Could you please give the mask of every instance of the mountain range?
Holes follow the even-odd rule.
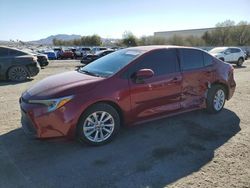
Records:
[[[79,39],[81,38],[81,35],[77,35],[73,34],[71,35],[63,34],[59,34],[57,35],[53,35],[49,36],[49,37],[34,41],[29,41],[30,43],[39,44],[45,44],[50,45],[48,44],[53,44],[53,39],[63,40],[66,41],[70,40]]]
[[[19,44],[26,44],[43,45],[52,45],[53,43],[53,39],[63,40],[66,41],[70,40],[79,39],[81,38],[81,35],[77,35],[73,34],[72,35],[64,34],[58,34],[56,35],[52,35],[46,38],[40,39],[41,40],[27,41],[23,42],[25,41],[16,40],[4,41],[0,40],[0,45],[4,45]],[[104,38],[100,39],[102,40],[103,44],[108,45],[106,46],[111,45],[118,41],[119,39]]]

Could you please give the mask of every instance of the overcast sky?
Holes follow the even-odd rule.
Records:
[[[196,0],[179,1],[167,0],[91,0],[87,1],[83,0],[63,0],[59,1],[55,0],[0,0],[0,40],[18,39],[26,41],[44,38],[50,35],[61,34],[71,34],[88,35],[97,34],[105,38],[121,38],[125,30],[130,31],[139,37],[145,35],[153,35],[154,32],[161,31],[214,27],[216,23],[224,21],[228,19],[238,22],[242,20],[250,22],[250,0],[210,0],[208,1]]]

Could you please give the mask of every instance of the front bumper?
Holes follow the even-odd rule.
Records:
[[[36,137],[37,133],[37,131],[33,124],[33,123],[27,114],[21,109],[21,125],[24,131],[28,136],[32,137]]]
[[[67,136],[72,137],[75,135],[75,128],[77,124],[79,118],[81,114],[80,113],[75,106],[74,103],[69,103],[62,107],[52,112],[47,112],[47,107],[37,104],[30,104],[21,97],[19,103],[20,101],[21,114],[22,116],[21,121],[22,127],[25,133],[31,137],[40,138],[48,138],[63,137]]]
[[[29,76],[32,77],[36,76],[40,71],[40,66],[38,65],[37,67],[37,64],[33,65],[34,64],[28,66],[29,73]]]

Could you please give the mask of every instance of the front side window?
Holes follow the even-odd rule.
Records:
[[[157,76],[165,75],[179,71],[179,67],[177,58],[176,51],[175,49],[162,49],[160,50],[154,51],[144,55],[136,64],[131,73],[133,74],[134,73],[141,69],[150,69],[154,71],[154,75]]]
[[[181,62],[181,68],[183,71],[188,70],[192,70],[202,68],[204,66],[203,63],[203,56],[202,51],[194,49],[182,49],[180,50]]]

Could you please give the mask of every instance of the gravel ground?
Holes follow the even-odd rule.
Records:
[[[20,114],[18,100],[22,92],[41,79],[54,74],[75,69],[76,66],[81,64],[77,61],[51,61],[50,65],[41,71],[39,75],[29,82],[17,84],[5,82],[0,82],[0,187],[85,187],[89,188],[108,187],[143,187],[147,188],[170,187],[221,187],[225,188],[238,187],[250,187],[250,78],[250,61],[246,62],[244,67],[235,69],[235,77],[237,84],[237,89],[233,98],[227,102],[225,108],[219,115],[209,115],[203,110],[188,113],[152,122],[131,128],[124,128],[112,143],[101,147],[92,147],[81,145],[74,141],[62,139],[50,140],[33,140],[26,137],[20,127]]]

